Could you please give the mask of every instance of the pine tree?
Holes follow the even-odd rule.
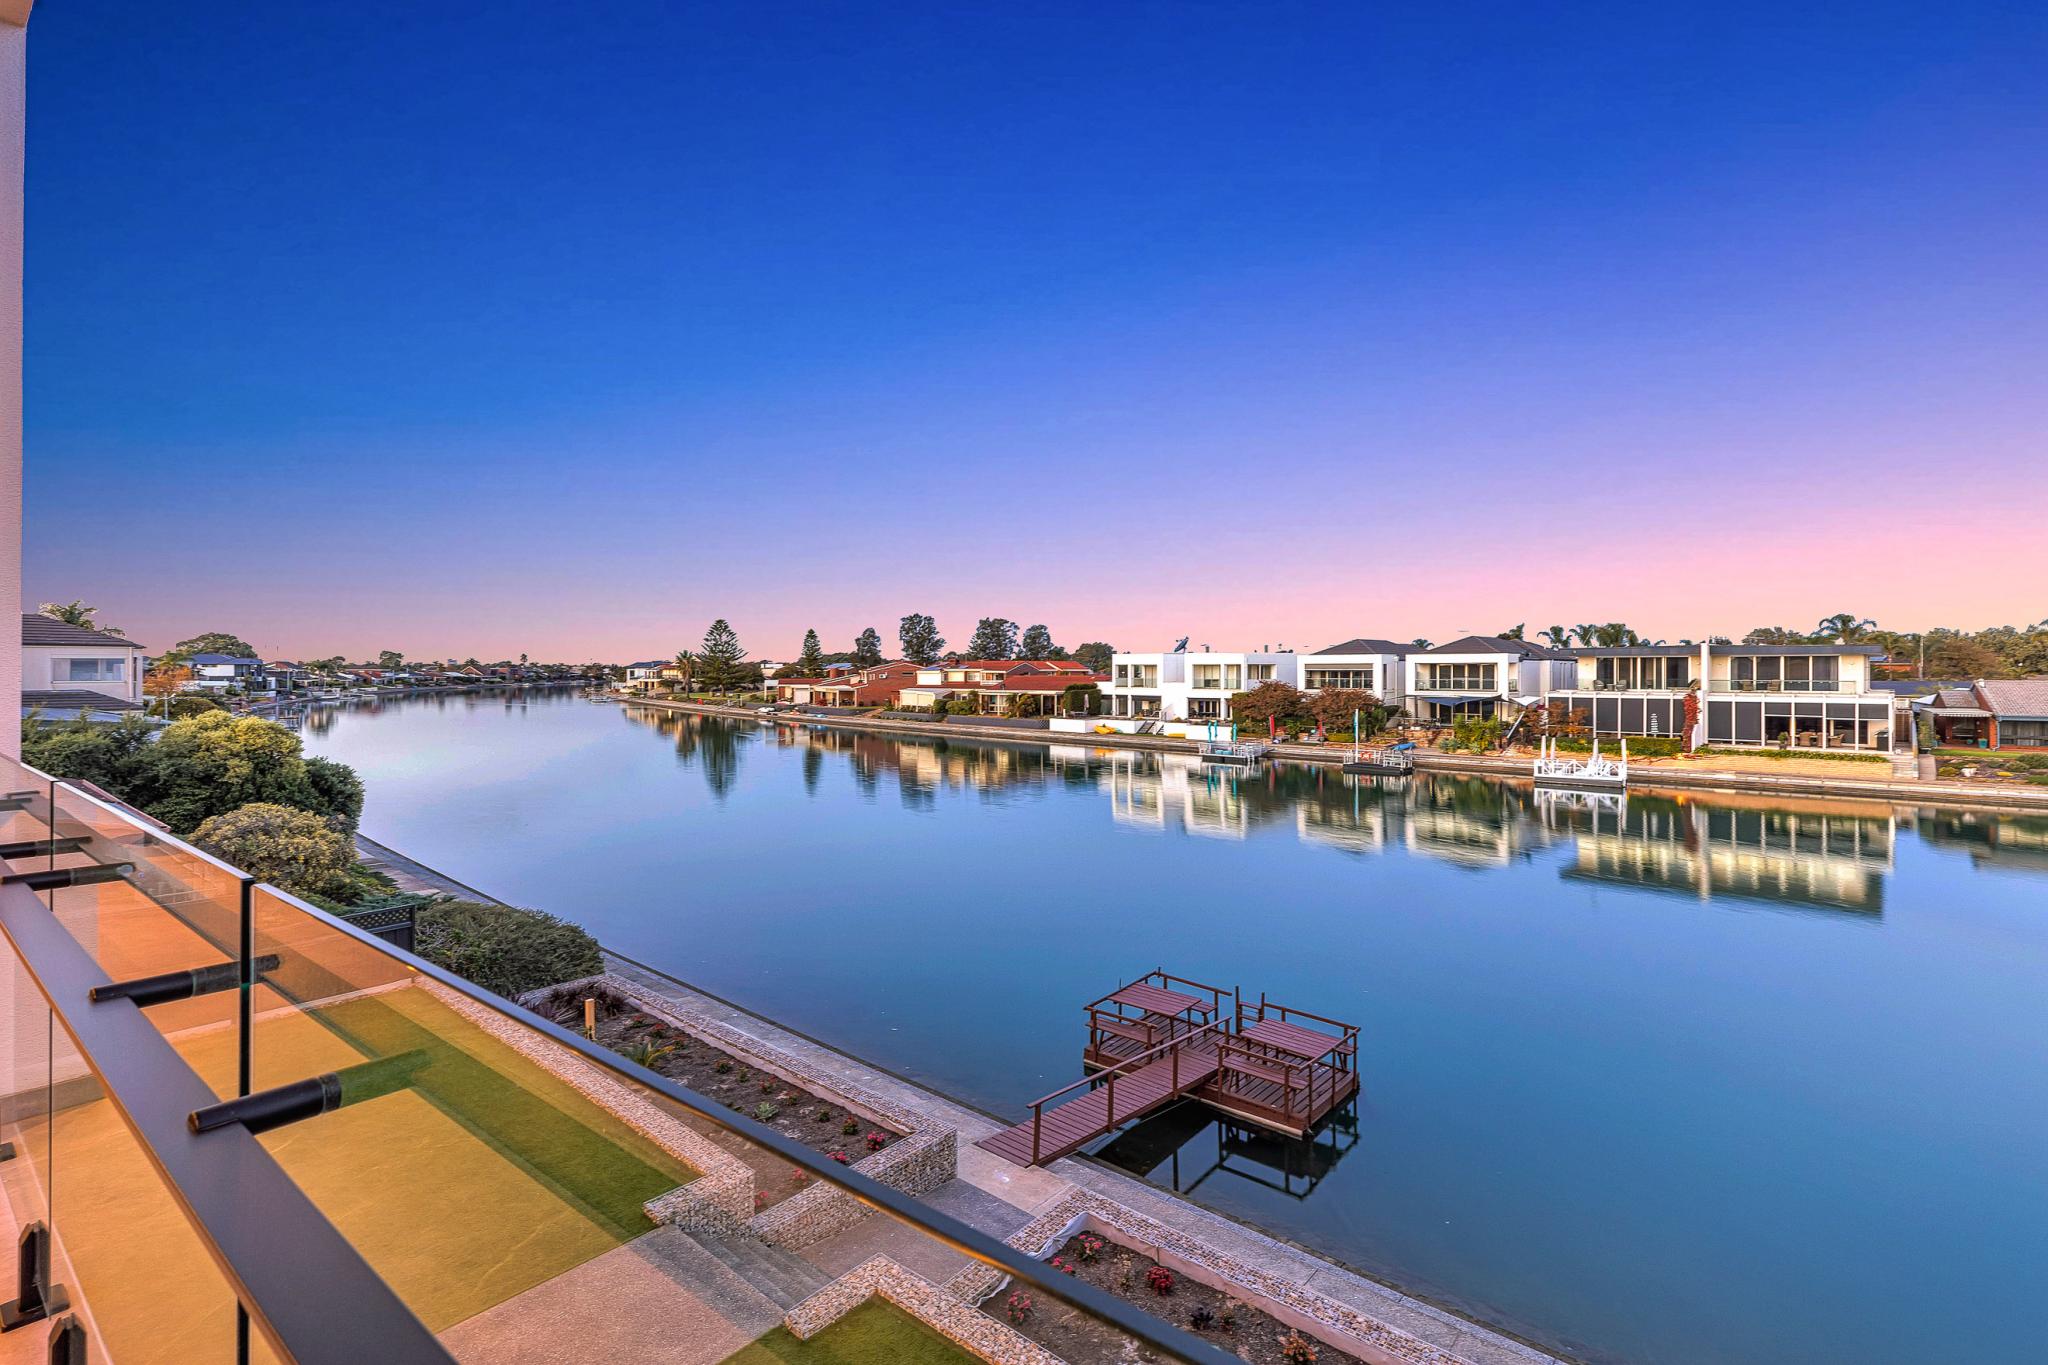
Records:
[[[905,660],[921,665],[929,665],[938,662],[947,642],[938,634],[934,619],[928,615],[914,613],[901,618],[899,638]]]
[[[747,656],[736,634],[725,619],[719,618],[708,628],[697,656],[698,674],[707,690],[723,692],[737,687],[742,680],[742,665]]]
[[[1014,623],[1004,618],[981,618],[967,648],[967,657],[975,659],[1005,660],[1017,657],[1018,645],[1018,633]]]
[[[1021,638],[1018,657],[1027,660],[1047,660],[1062,657],[1064,653],[1054,644],[1048,628],[1043,624],[1033,624],[1026,628]]]
[[[863,670],[879,666],[884,661],[879,633],[872,627],[864,629],[856,641],[853,653],[855,666]]]
[[[825,666],[820,639],[815,629],[806,630],[797,664],[800,676],[814,678],[822,676]]]

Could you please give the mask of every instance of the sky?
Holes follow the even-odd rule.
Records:
[[[755,657],[788,658],[811,626],[830,649],[924,611],[959,645],[982,615],[1049,624],[1060,644],[1296,646],[1621,620],[1654,637],[1697,637],[1854,611],[1893,629],[2027,623],[2048,617],[2048,81],[2048,10],[2038,5],[1028,5],[224,3],[153,13],[108,0],[40,5],[30,37],[26,388],[28,600],[85,599],[148,646],[227,629],[270,656],[624,658],[667,656],[725,616]]]

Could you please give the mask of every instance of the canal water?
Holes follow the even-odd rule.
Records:
[[[1006,1117],[1077,1075],[1085,1002],[1154,967],[1361,1023],[1362,1097],[1311,1144],[1224,1130],[1190,1106],[1117,1138],[1105,1158],[1400,1285],[1545,1344],[1603,1362],[2041,1360],[2036,1306],[2048,1267],[2048,819],[1837,800],[1774,803],[1718,795],[1546,801],[1523,785],[1471,778],[1354,779],[1307,766],[1225,776],[1173,756],[877,736],[681,716],[557,695],[417,699],[315,717],[307,748],[356,765],[369,784],[365,832],[494,895],[580,920],[608,946]]]

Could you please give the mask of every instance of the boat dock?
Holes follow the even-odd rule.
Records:
[[[1184,1098],[1193,1098],[1234,1120],[1293,1137],[1302,1136],[1357,1093],[1357,1027],[1272,1001],[1262,994],[1256,1004],[1243,1000],[1240,993],[1156,971],[1086,1005],[1089,1035],[1081,1059],[1090,1076],[1031,1102],[1031,1117],[977,1144],[1020,1165],[1042,1165],[1070,1154],[1126,1124]]]

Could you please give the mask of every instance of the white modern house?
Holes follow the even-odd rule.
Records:
[[[269,682],[264,661],[255,658],[217,653],[197,653],[184,660],[194,675],[184,690],[208,692],[225,692],[231,689],[247,692],[268,690]]]
[[[143,647],[132,640],[36,614],[21,615],[22,677],[22,712],[35,711],[49,719],[68,719],[84,714],[94,719],[110,719],[119,713],[141,709],[143,698],[141,679],[144,668]]]
[[[1596,736],[1691,736],[1693,744],[1890,751],[1896,701],[1892,693],[1873,687],[1871,664],[1885,655],[1881,647],[1849,644],[1752,645],[1710,642],[1694,645],[1577,649],[1574,680],[1551,697]]]
[[[1194,722],[1198,727],[1231,724],[1229,696],[1273,680],[1300,687],[1300,655],[1293,651],[1195,652],[1183,650],[1157,653],[1114,654],[1108,683],[1102,685],[1107,717],[1112,720]]]
[[[1416,646],[1378,638],[1356,638],[1301,657],[1301,686],[1307,692],[1334,689],[1360,690],[1372,693],[1388,706],[1405,707],[1407,684],[1407,655],[1416,652]]]
[[[1576,659],[1571,653],[1513,638],[1469,636],[1443,645],[1411,652],[1405,659],[1407,696],[1403,708],[1420,720],[1446,724],[1461,717],[1510,718],[1522,708],[1547,699],[1554,690],[1571,686],[1576,678]]]

